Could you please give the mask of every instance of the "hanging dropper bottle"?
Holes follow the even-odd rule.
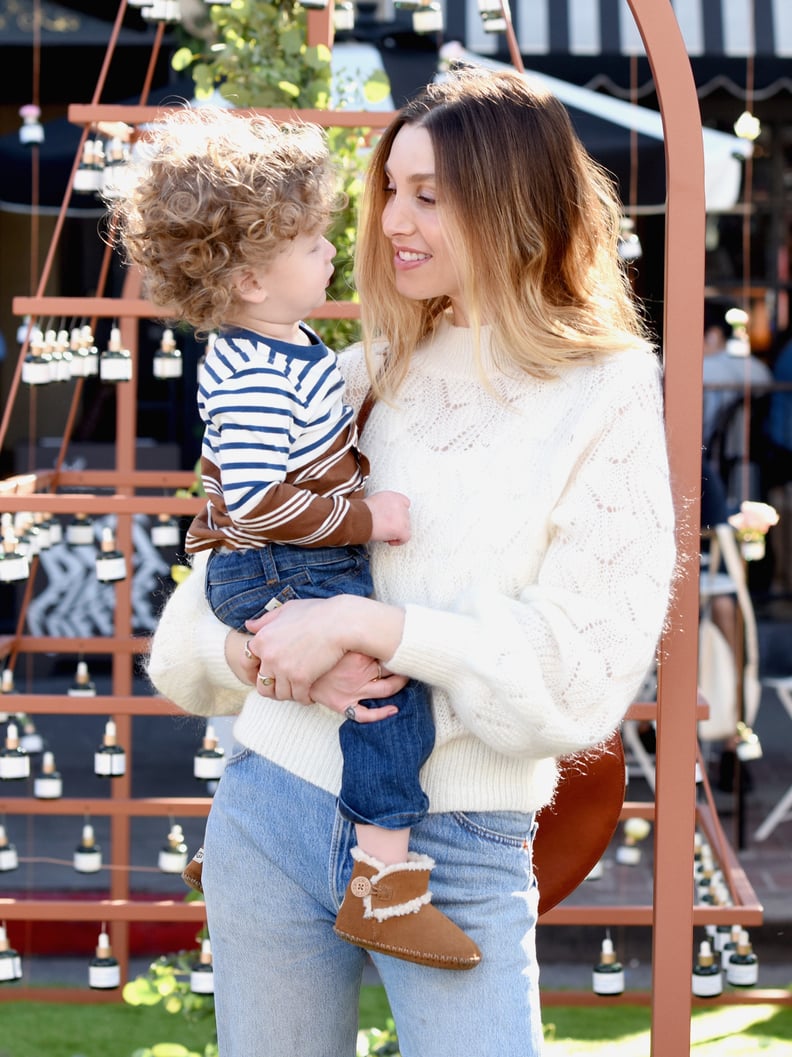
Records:
[[[88,515],[84,513],[76,513],[71,521],[66,528],[66,543],[73,546],[94,545],[94,524],[92,518]]]
[[[201,944],[201,949],[198,961],[191,966],[190,979],[190,991],[197,994],[214,994],[214,978],[210,939],[204,938]]]
[[[100,551],[95,563],[97,580],[101,582],[117,582],[125,579],[127,574],[126,563],[123,553],[116,549],[115,538],[113,530],[109,525],[102,528]]]
[[[165,873],[181,874],[187,865],[187,849],[182,828],[179,824],[172,824],[167,837],[167,843],[160,849],[158,857],[158,868]]]
[[[133,371],[131,354],[129,349],[123,348],[120,329],[116,326],[111,328],[110,336],[107,349],[102,352],[99,361],[99,376],[102,381],[114,383],[123,382],[131,380]]]
[[[165,329],[162,334],[160,347],[155,353],[153,360],[153,374],[155,378],[168,379],[180,378],[183,372],[182,355],[176,343],[172,329]]]
[[[617,959],[611,938],[608,934],[602,942],[600,957],[600,961],[594,968],[592,976],[592,987],[595,994],[604,995],[615,995],[623,993],[625,985],[623,967]]]
[[[723,976],[718,955],[714,954],[708,939],[700,943],[696,963],[693,968],[692,977],[692,992],[694,996],[706,998],[716,997],[722,993],[723,987]]]
[[[152,544],[157,547],[177,547],[181,539],[180,529],[177,520],[167,513],[162,513],[158,515],[157,520],[151,529],[150,534]]]
[[[95,956],[89,963],[89,987],[93,989],[109,990],[120,986],[120,966],[118,962],[113,956],[108,935],[103,924],[98,939]]]
[[[56,768],[54,756],[51,751],[45,751],[42,758],[41,773],[34,779],[34,796],[39,799],[57,799],[61,797],[63,789],[62,777]]]
[[[17,719],[21,728],[20,743],[20,747],[26,752],[31,755],[36,755],[42,752],[44,747],[44,741],[33,720],[30,716],[23,714],[18,714]]]
[[[67,692],[68,696],[77,697],[91,697],[96,696],[96,688],[90,677],[89,670],[86,661],[79,661],[77,665],[74,682]]]
[[[20,747],[17,727],[15,723],[8,723],[7,728],[5,746],[0,752],[0,780],[22,780],[28,778],[30,774],[30,756]]]
[[[85,824],[82,829],[81,840],[75,850],[73,858],[73,865],[75,870],[80,873],[96,873],[102,868],[102,855],[100,846],[96,844],[93,826],[89,824]]]
[[[737,942],[736,949],[730,956],[726,970],[726,979],[728,984],[737,987],[750,987],[756,985],[758,978],[758,959],[752,948],[748,931],[741,930]]]
[[[17,849],[10,841],[7,835],[4,824],[0,824],[0,872],[9,872],[18,868],[19,864]]]
[[[731,956],[736,950],[742,928],[741,925],[736,924],[731,926],[730,932],[730,936],[725,942],[721,941],[721,948],[720,952],[721,960],[721,966],[724,972],[728,969],[728,964]]]
[[[5,923],[0,926],[0,982],[8,982],[21,979],[22,975],[21,959],[17,951],[11,948],[8,938]]]
[[[124,775],[126,770],[126,755],[124,749],[118,745],[116,740],[117,736],[116,723],[112,720],[108,720],[106,724],[102,743],[94,755],[94,773],[101,777],[118,777]]]
[[[216,781],[222,776],[226,763],[224,750],[218,747],[218,739],[214,728],[211,723],[207,723],[201,749],[197,751],[194,757],[193,773],[196,779],[208,781]]]
[[[2,544],[0,548],[0,582],[10,583],[27,579],[29,575],[29,558],[19,545],[19,541],[11,527],[6,522],[2,529]]]

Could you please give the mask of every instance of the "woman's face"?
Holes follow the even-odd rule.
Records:
[[[395,137],[385,168],[387,195],[382,217],[382,229],[392,246],[396,289],[406,298],[421,300],[445,296],[451,299],[456,325],[464,325],[466,321],[462,304],[459,275],[444,233],[442,220],[438,208],[433,145],[429,133],[420,126],[404,125]]]

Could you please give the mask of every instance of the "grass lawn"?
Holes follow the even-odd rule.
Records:
[[[212,1038],[211,1022],[188,1023],[183,1017],[167,1014],[161,1006],[91,1005],[21,1002],[0,1004],[0,1057],[131,1057],[134,1051],[158,1043],[179,1043],[188,1051],[203,1056],[205,1046]],[[545,1010],[546,1057],[583,1057],[591,1053],[603,1057],[648,1057],[650,1010],[640,1007],[612,1006],[600,1008],[551,1007]],[[694,1009],[691,1039],[691,1057],[792,1057],[792,1007],[750,1005]],[[383,1027],[390,1011],[382,987],[365,987],[361,1001],[360,1028]]]

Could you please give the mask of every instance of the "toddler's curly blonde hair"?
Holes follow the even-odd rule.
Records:
[[[324,131],[312,123],[279,124],[265,117],[209,107],[177,110],[152,126],[138,146],[134,174],[125,193],[110,203],[118,239],[128,261],[140,267],[147,297],[170,318],[186,322],[202,333],[218,328],[227,321],[236,303],[235,281],[246,268],[265,266],[295,237],[324,229],[340,201]]]

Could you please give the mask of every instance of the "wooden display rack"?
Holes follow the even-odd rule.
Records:
[[[658,705],[634,705],[630,717],[657,720],[657,790],[654,803],[625,803],[623,815],[652,818],[655,829],[655,869],[653,903],[639,906],[557,906],[541,920],[556,925],[649,925],[653,927],[653,994],[632,992],[611,1001],[652,1003],[652,1052],[667,1057],[688,1055],[693,926],[711,923],[759,925],[763,908],[724,837],[712,803],[698,804],[695,784],[697,701],[695,628],[698,623],[698,568],[693,560],[676,586],[675,605],[663,643]],[[650,58],[666,125],[668,201],[667,217],[665,357],[668,436],[675,486],[687,509],[677,528],[680,553],[698,556],[699,445],[701,414],[700,365],[688,340],[702,314],[704,223],[702,146],[694,85],[683,76],[688,63],[670,4],[649,0],[630,0]],[[192,474],[141,472],[135,466],[135,382],[117,385],[116,465],[113,471],[32,473],[0,483],[0,508],[10,511],[115,514],[118,549],[132,553],[131,525],[134,514],[190,515],[198,508],[199,500],[137,493],[153,488],[171,491],[190,484]],[[147,648],[147,639],[133,636],[131,624],[131,585],[128,579],[117,584],[115,634],[101,638],[35,638],[18,633],[0,640],[0,658],[26,653],[104,653],[112,657],[112,695],[80,700],[59,695],[19,695],[19,710],[30,714],[61,712],[113,715],[133,766],[132,716],[176,712],[165,699],[132,694],[134,662]],[[115,954],[127,979],[130,924],[136,921],[202,921],[204,904],[169,900],[142,903],[131,898],[127,872],[112,870],[109,899],[77,902],[0,899],[0,920],[108,921]],[[129,774],[111,780],[111,796],[101,800],[0,799],[0,814],[105,814],[111,818],[112,866],[130,862],[130,821],[134,816],[205,815],[209,798],[132,798]],[[75,316],[117,319],[137,377],[138,320],[163,316],[139,296],[138,275],[130,270],[121,298],[16,297],[13,312],[21,317]],[[697,826],[707,836],[728,882],[734,905],[723,908],[692,906],[693,838]],[[106,106],[95,103],[69,107],[69,118],[86,129],[99,122],[123,121],[132,125],[156,120],[162,108]],[[0,989],[0,1000],[27,998],[84,1001],[118,1000],[119,994],[18,987]],[[301,111],[300,116],[327,125],[383,127],[391,114]],[[332,43],[332,2],[327,10],[308,12],[310,41]],[[786,991],[755,991],[722,998],[726,1001],[791,1002]],[[545,1004],[603,1002],[587,991],[544,995]],[[355,304],[328,304],[321,316],[353,318],[358,313]],[[21,374],[21,356],[14,382],[14,394]],[[291,112],[270,112],[287,119]]]

